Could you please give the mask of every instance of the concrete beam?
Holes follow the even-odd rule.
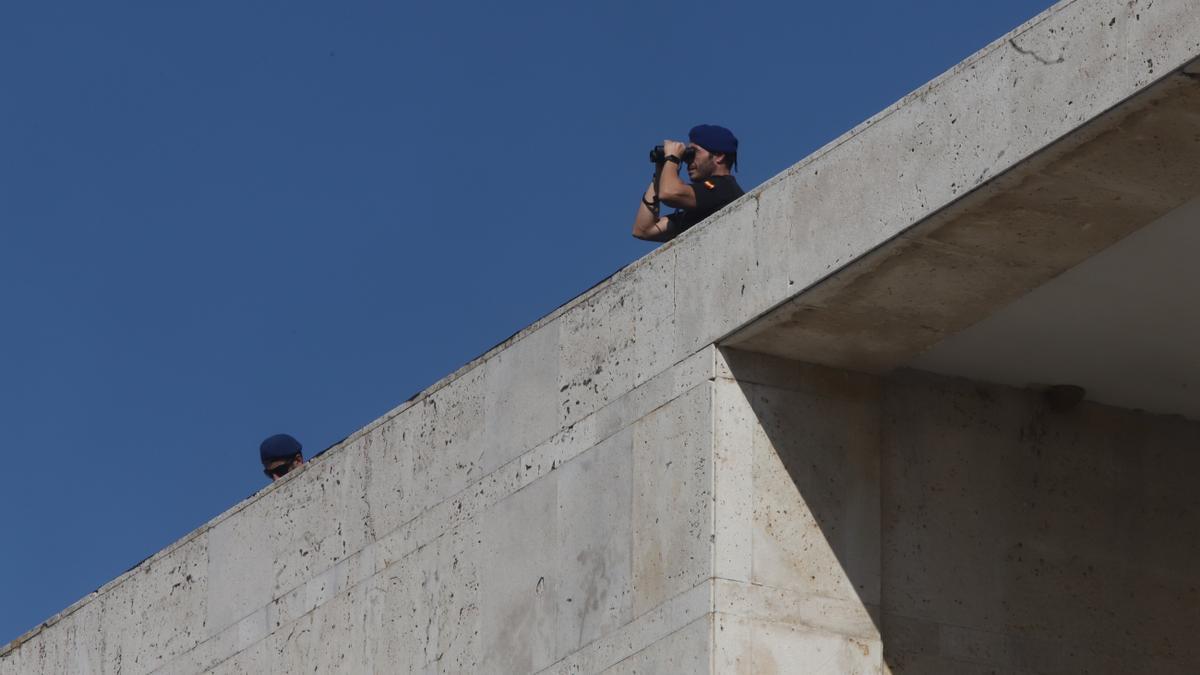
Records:
[[[724,343],[739,348],[868,372],[884,372],[905,364],[940,340],[964,329],[1200,194],[1200,81],[1180,70],[1046,147],[1032,157],[909,228],[730,336]]]
[[[676,242],[680,273],[677,298],[679,337],[688,347],[709,341],[867,371],[886,371],[1196,194],[1196,79],[1182,73],[1200,56],[1200,16],[1190,1],[1132,3],[1105,1],[1061,3],[748,195],[717,218]]]

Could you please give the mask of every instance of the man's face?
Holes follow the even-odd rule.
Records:
[[[693,160],[687,165],[687,169],[689,177],[693,182],[708,178],[714,174],[718,165],[714,154],[699,146],[694,143],[689,143],[689,147],[693,149],[695,153]]]
[[[275,459],[264,463],[264,472],[273,482],[278,480],[304,463],[302,459],[299,455],[290,459]]]

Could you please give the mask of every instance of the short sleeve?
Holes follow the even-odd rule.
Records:
[[[695,194],[696,207],[694,211],[697,216],[696,221],[702,220],[718,210],[730,201],[719,183],[707,181],[702,181],[691,186]]]

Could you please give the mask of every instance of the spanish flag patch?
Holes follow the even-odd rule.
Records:
[[[712,181],[708,180],[704,180],[704,184],[709,190],[715,189],[715,185]]]

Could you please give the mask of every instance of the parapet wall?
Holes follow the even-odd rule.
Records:
[[[1199,629],[1194,564],[1200,557],[1200,498],[1190,483],[1200,466],[1200,423],[1090,404],[1069,413],[1054,413],[1037,393],[911,372],[885,378],[708,347],[453,493],[388,527],[374,512],[390,499],[417,498],[435,466],[420,456],[435,429],[396,417],[252,503],[139,569],[7,656],[1,672],[665,672],[931,673],[990,668],[1024,672],[1193,672],[1200,655],[1190,637]]]
[[[1156,191],[1124,180],[1163,174],[1156,161],[1105,174],[1103,153],[1076,152],[1065,165],[1129,203],[1122,224],[1096,238],[1071,214],[1077,195],[1054,202],[1049,238],[939,239],[927,231],[949,207],[967,213],[1046,169],[1036,158],[1102,143],[1131,119],[1168,120],[1136,132],[1170,127],[1176,159],[1200,157],[1185,66],[1200,55],[1200,15],[1189,0],[1063,2],[719,213],[359,432],[294,475],[260,492],[0,651],[0,673],[363,672],[989,672],[1128,672],[1153,663],[1153,673],[1195,672],[1200,660],[1186,637],[1197,629],[1195,579],[1200,510],[1183,477],[1196,474],[1197,423],[1087,404],[1075,414],[1052,416],[1031,392],[902,372],[903,360],[1200,193],[1200,162],[1188,162]],[[925,226],[916,278],[951,289],[970,276],[971,284],[929,313],[930,296],[896,280],[906,235]],[[804,301],[854,270],[874,282],[855,291],[866,312],[842,315],[827,291],[820,304]],[[719,348],[753,324],[753,336],[732,340],[744,347],[839,366],[828,368]],[[1089,245],[1055,257],[1028,243],[1081,241]],[[1005,224],[980,221],[983,232],[1012,232]],[[911,319],[921,302],[936,326]],[[1034,270],[1013,287],[1005,270]],[[983,259],[995,274],[969,276]],[[826,342],[799,339],[815,330]]]

